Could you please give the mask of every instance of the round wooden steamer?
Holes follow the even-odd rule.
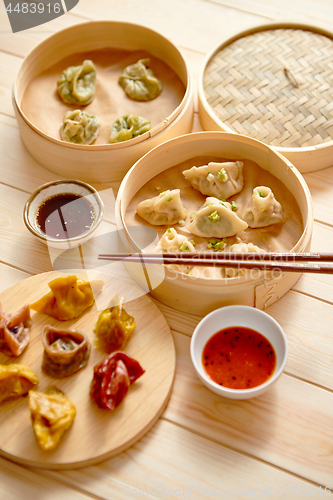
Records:
[[[132,240],[125,223],[125,214],[129,203],[142,186],[155,176],[173,166],[197,156],[209,155],[230,158],[246,158],[255,162],[262,168],[270,172],[284,184],[293,194],[299,206],[302,215],[304,230],[298,242],[290,251],[305,252],[310,250],[313,225],[313,212],[311,196],[308,187],[299,171],[283,156],[268,146],[256,140],[240,135],[221,132],[197,132],[173,139],[155,148],[138,161],[126,175],[121,184],[117,198],[116,223],[121,235],[126,234],[124,245],[125,251],[139,250]],[[147,264],[143,268],[127,263],[127,268],[134,278],[145,288],[150,287],[150,294],[160,301],[181,311],[204,315],[221,306],[236,304],[252,306],[263,310],[286,294],[302,274],[292,272],[275,274],[257,271],[256,276],[247,278],[209,279],[197,278],[181,273],[171,272],[165,267]]]
[[[137,293],[137,286],[131,282],[90,270],[89,273],[72,273],[82,280],[103,279],[104,283],[103,290],[96,298],[95,304],[72,321],[59,321],[49,316],[32,311],[32,325],[29,344],[20,357],[14,358],[0,353],[0,364],[18,363],[29,366],[36,374],[39,380],[36,390],[44,391],[49,385],[54,385],[63,391],[76,406],[76,415],[73,425],[63,436],[54,450],[44,451],[38,445],[32,428],[27,398],[21,397],[3,402],[0,406],[1,431],[0,436],[0,455],[24,465],[47,469],[62,470],[90,466],[110,458],[131,446],[147,433],[162,413],[169,399],[172,389],[176,365],[176,356],[172,334],[162,314],[148,297]],[[125,310],[136,320],[136,327],[125,352],[141,364],[145,372],[130,388],[122,403],[112,412],[98,408],[91,400],[89,394],[90,386],[93,376],[93,367],[105,358],[106,354],[98,349],[95,343],[96,337],[93,330],[100,313],[117,293],[126,297]],[[87,366],[71,376],[63,378],[53,378],[46,375],[41,369],[43,355],[42,330],[45,325],[76,329],[86,334],[91,344],[91,351]],[[49,291],[48,283],[55,278],[67,276],[57,272],[48,272],[25,279],[0,294],[0,299],[3,312],[14,313],[22,306],[33,302]]]
[[[333,144],[333,116],[331,104],[333,96],[331,72],[333,57],[333,33],[311,26],[292,23],[272,23],[244,31],[225,41],[209,53],[205,59],[199,77],[198,89],[199,99],[199,113],[201,124],[204,130],[220,130],[231,133],[237,133],[257,139],[271,146],[286,157],[303,173],[332,166]]]
[[[176,47],[167,39],[158,33],[146,27],[129,23],[110,21],[92,21],[66,28],[49,37],[34,48],[23,61],[14,83],[12,101],[22,140],[32,157],[49,170],[65,178],[75,178],[87,182],[120,181],[130,167],[142,156],[151,149],[164,141],[191,131],[193,119],[193,84],[185,61]],[[185,87],[185,93],[181,102],[163,121],[141,136],[121,143],[92,145],[81,145],[64,142],[45,133],[33,124],[22,111],[21,104],[24,92],[34,78],[55,63],[73,54],[100,49],[111,48],[133,51],[145,50],[162,61],[175,72]]]

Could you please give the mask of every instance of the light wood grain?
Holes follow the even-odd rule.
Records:
[[[32,430],[27,399],[9,400],[1,405],[0,413],[1,427],[1,455],[23,464],[54,469],[75,468],[97,463],[124,450],[144,435],[156,421],[162,412],[169,398],[173,382],[175,367],[175,353],[173,341],[170,331],[162,315],[153,303],[138,290],[134,284],[99,273],[88,272],[77,277],[90,281],[94,278],[104,280],[103,292],[95,299],[95,303],[88,311],[72,321],[62,322],[43,314],[32,313],[32,324],[29,345],[18,359],[9,358],[4,354],[0,354],[0,363],[5,364],[16,362],[29,366],[36,374],[39,380],[38,389],[42,391],[53,384],[63,391],[75,405],[77,414],[73,426],[54,450],[45,452],[39,448]],[[90,401],[89,390],[93,375],[93,367],[105,358],[106,354],[94,345],[96,338],[93,329],[101,312],[116,294],[124,295],[126,299],[124,307],[128,313],[134,317],[136,324],[135,332],[125,351],[129,356],[139,361],[145,372],[140,380],[131,387],[126,398],[120,406],[112,413],[98,408]],[[72,376],[59,379],[55,379],[46,375],[41,368],[43,349],[41,333],[45,325],[72,329],[84,332],[87,336],[91,345],[91,350],[88,365]],[[49,291],[48,284],[51,280],[65,275],[54,272],[34,276],[15,285],[1,294],[0,299],[3,310],[12,313],[18,309],[18,304],[30,304]]]
[[[281,487],[285,491],[289,488],[313,494],[314,498],[319,498],[319,487],[275,467],[271,467],[266,463],[219,444],[171,423],[162,418],[145,437],[124,453],[93,468],[61,472],[47,472],[48,477],[64,480],[74,487],[81,485],[86,491],[97,493],[104,498],[113,498],[113,491],[119,488],[124,496],[145,494],[150,498],[170,498],[178,493],[178,498],[204,498],[204,491],[207,499],[210,492],[215,492],[215,497],[212,493],[210,498],[262,498],[264,490],[273,498],[279,498],[277,492]],[[181,464],[177,464],[177,456],[182,456]]]
[[[178,366],[175,389],[169,405],[162,418],[141,440],[117,456],[98,465],[78,470],[53,472],[28,469],[0,457],[1,495],[11,500],[22,498],[52,500],[60,498],[82,500],[97,499],[122,499],[130,491],[129,497],[138,496],[141,488],[148,498],[156,498],[156,490],[148,492],[149,488],[166,488],[159,493],[159,498],[169,498],[176,488],[197,486],[191,497],[201,499],[210,487],[223,487],[227,491],[223,498],[237,498],[235,489],[244,488],[238,497],[249,498],[253,487],[252,497],[265,498],[264,492],[276,499],[298,496],[324,498],[324,487],[330,485],[332,493],[332,430],[331,419],[332,397],[332,385],[332,335],[330,325],[332,314],[332,282],[330,277],[303,275],[290,292],[266,311],[286,327],[290,350],[286,373],[271,391],[255,401],[232,403],[218,399],[200,384],[192,369],[189,352],[190,337],[200,318],[193,309],[189,314],[182,314],[153,300],[174,331],[177,347]],[[24,226],[21,217],[24,201],[35,188],[58,177],[46,170],[30,157],[22,143],[11,103],[11,88],[21,62],[31,49],[51,34],[88,19],[107,19],[138,23],[157,31],[171,40],[186,59],[195,80],[198,76],[206,54],[219,44],[242,31],[271,21],[308,23],[328,30],[332,30],[333,6],[331,0],[200,0],[164,1],[100,0],[92,5],[91,0],[81,0],[71,12],[41,26],[13,34],[2,1],[0,8],[0,159],[0,291],[17,283],[26,276],[53,269],[48,249],[34,241]],[[325,170],[304,176],[312,194],[316,221],[314,226],[311,251],[331,251],[333,243],[332,169]],[[116,194],[119,184],[97,184],[93,186],[103,191],[111,187]],[[192,130],[201,130],[197,113]],[[111,223],[114,215],[111,204],[109,213]],[[199,111],[196,98],[194,110]]]
[[[306,383],[284,374],[272,388],[260,397],[241,402],[231,401],[215,395],[204,386],[196,376],[189,356],[190,340],[183,335],[176,335],[177,369],[173,393],[165,413],[164,417],[199,434],[218,442],[251,455],[320,484],[330,485],[332,481],[332,473],[333,457],[332,453],[333,441],[333,432],[331,424],[331,410],[333,403],[333,393]]]
[[[51,478],[41,477],[39,473],[17,466],[3,459],[0,459],[0,470],[1,494],[8,500],[17,500],[23,496],[28,499],[36,499],[59,500],[60,497],[64,500],[92,500],[92,497],[89,493],[85,493]],[[95,495],[93,498],[96,500]]]

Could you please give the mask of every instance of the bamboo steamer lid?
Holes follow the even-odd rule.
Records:
[[[219,130],[246,135],[273,147],[289,159],[302,173],[332,166],[333,141],[333,34],[310,26],[294,24],[269,24],[245,31],[224,42],[212,51],[205,60],[199,80],[199,110],[201,123],[205,130]]]

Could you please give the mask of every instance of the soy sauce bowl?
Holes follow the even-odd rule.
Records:
[[[268,314],[258,309],[248,306],[234,305],[220,308],[212,312],[203,318],[196,327],[192,336],[190,349],[192,361],[197,374],[200,379],[206,387],[215,393],[226,398],[233,399],[248,399],[260,396],[265,392],[276,382],[283,372],[287,360],[288,352],[287,340],[284,332],[280,325]],[[268,379],[263,383],[252,388],[236,389],[223,386],[212,380],[204,368],[203,351],[209,339],[215,334],[221,330],[225,330],[232,327],[248,328],[257,332],[267,339],[274,349],[276,357],[276,363],[272,373]]]
[[[104,209],[103,201],[95,188],[84,182],[73,179],[64,179],[50,182],[43,185],[36,189],[29,197],[24,207],[23,218],[26,226],[32,234],[52,248],[65,249],[75,248],[77,246],[86,242],[93,235],[103,219]],[[83,227],[76,231],[75,224],[72,225],[72,230],[66,230],[57,237],[53,235],[47,234],[41,229],[40,220],[41,211],[50,200],[60,197],[68,196],[77,197],[81,202],[83,197],[86,208],[91,215],[89,223],[87,227]],[[56,211],[56,217],[62,222],[63,228],[69,227],[64,225],[69,222],[63,219],[63,210]],[[82,217],[78,215],[77,225],[79,225]],[[61,237],[63,233],[66,237]],[[75,203],[74,199],[71,203]]]

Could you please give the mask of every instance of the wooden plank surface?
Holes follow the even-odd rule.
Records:
[[[145,437],[125,452],[99,465],[80,470],[53,472],[30,470],[0,458],[0,478],[2,495],[11,500],[19,498],[68,499],[117,499],[136,496],[168,498],[177,496],[200,498],[211,495],[218,497],[219,488],[224,490],[223,498],[300,496],[323,498],[333,494],[332,465],[333,438],[331,421],[333,385],[333,336],[331,327],[333,315],[333,276],[304,274],[289,293],[267,310],[285,329],[289,344],[289,356],[285,374],[269,392],[256,400],[233,402],[219,398],[205,388],[196,377],[189,356],[190,337],[200,318],[194,314],[180,313],[154,300],[172,329],[177,349],[177,369],[174,390],[169,404],[163,416]],[[139,5],[135,0],[100,0],[93,5],[87,0],[81,0],[71,12],[36,28],[13,34],[2,3],[0,7],[0,189],[0,292],[30,275],[51,270],[55,255],[30,235],[22,220],[22,211],[26,198],[36,187],[58,177],[43,168],[30,157],[21,141],[11,101],[12,86],[23,57],[43,39],[65,27],[88,20],[108,19],[138,23],[158,31],[176,44],[188,62],[191,73],[197,78],[206,54],[219,44],[243,30],[272,22],[294,22],[307,23],[330,30],[333,17],[333,4],[331,0],[189,0],[155,0],[142,0]],[[316,251],[332,251],[333,244],[333,167],[304,176],[313,198],[315,220],[311,250]],[[114,200],[119,184],[94,184],[105,196],[107,215],[102,231],[108,232],[114,223]],[[201,130],[196,99],[193,131]]]

